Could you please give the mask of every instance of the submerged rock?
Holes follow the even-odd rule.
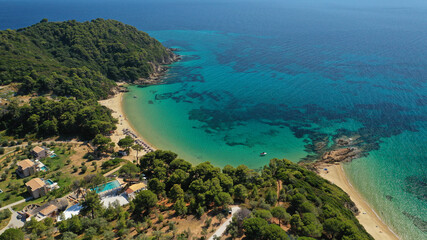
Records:
[[[390,195],[387,195],[385,196],[387,200],[392,201],[393,199],[394,198]]]

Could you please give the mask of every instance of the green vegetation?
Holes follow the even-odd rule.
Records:
[[[192,215],[197,219],[205,219],[201,234],[207,237],[212,218],[223,219],[228,212],[229,204],[239,204],[242,209],[234,217],[227,230],[228,236],[235,238],[244,236],[248,239],[306,239],[372,239],[349,210],[353,205],[347,194],[335,186],[308,170],[287,160],[274,159],[259,172],[250,169],[243,165],[237,167],[225,166],[222,170],[206,162],[193,166],[172,152],[159,150],[143,156],[138,167],[132,163],[125,164],[119,174],[133,177],[144,176],[148,178],[148,189],[138,193],[128,206],[124,207],[114,204],[108,208],[103,207],[97,194],[91,191],[81,203],[83,207],[81,214],[55,224],[60,232],[60,239],[120,238],[132,234],[135,238],[144,239],[148,237],[187,237],[192,235],[185,229],[181,229],[171,219],[180,219]],[[47,236],[54,227],[48,222],[38,222],[30,220],[23,229],[27,234],[37,236]],[[87,175],[80,181],[73,182],[72,189],[93,187],[107,181],[102,175]],[[121,159],[112,159],[103,164],[113,167],[122,161]]]
[[[148,185],[150,190],[160,198],[168,197],[174,201],[179,201],[179,206],[183,206],[182,201],[189,203],[187,213],[199,216],[204,212],[225,207],[233,202],[240,203],[252,211],[251,216],[262,219],[271,223],[273,216],[279,219],[284,225],[290,223],[291,233],[297,236],[304,236],[318,238],[330,237],[329,228],[329,221],[341,221],[339,231],[335,236],[339,238],[370,239],[370,237],[356,219],[351,211],[343,206],[354,206],[346,193],[310,171],[287,160],[274,159],[258,173],[242,165],[235,168],[228,165],[222,171],[208,162],[202,163],[193,167],[189,163],[177,158],[176,154],[166,151],[157,151],[146,155],[141,158],[141,170],[150,180]],[[276,234],[281,235],[276,227],[267,226],[265,235],[258,239],[267,239]],[[283,185],[281,189],[277,189],[280,181]],[[186,211],[177,207],[181,214]],[[243,228],[239,231],[243,234]]]
[[[42,21],[37,24],[21,29],[0,31],[0,68],[0,84],[5,85],[15,81],[22,84],[19,92],[23,94],[34,93],[52,93],[59,96],[71,96],[81,99],[94,99],[105,98],[116,80],[134,81],[140,78],[146,78],[155,71],[155,66],[170,63],[170,59],[173,54],[159,42],[143,32],[139,31],[134,27],[114,20],[96,19],[89,22],[80,23],[74,20],[62,22],[54,22]]]
[[[94,100],[76,100],[72,98],[60,98],[57,100],[51,100],[44,97],[38,97],[31,100],[30,103],[19,106],[17,102],[11,102],[0,114],[0,130],[7,130],[7,134],[18,137],[47,137],[59,135],[78,135],[87,139],[92,139],[98,134],[106,134],[115,129],[117,121],[111,115],[111,110],[105,107],[101,106]]]
[[[91,139],[100,134],[104,135],[115,129],[116,120],[111,117],[111,111],[95,102],[109,95],[111,88],[115,85],[114,81],[132,81],[142,78],[146,78],[156,72],[161,64],[170,64],[174,54],[159,42],[143,32],[139,31],[134,27],[112,20],[98,19],[81,23],[74,20],[62,22],[49,22],[44,19],[40,23],[21,29],[0,31],[0,86],[16,82],[19,89],[18,94],[49,94],[51,99],[37,98],[31,99],[30,103],[21,106],[14,99],[0,114],[0,130],[7,130],[7,134],[16,137],[24,137],[43,138],[60,135],[66,135],[79,136],[85,139]],[[110,149],[112,145],[99,138],[98,149],[100,154]],[[130,149],[124,140],[125,148]]]
[[[2,229],[7,226],[11,218],[12,213],[9,209],[5,209],[0,211],[0,229]]]
[[[32,203],[39,203],[63,196],[73,189],[80,187],[85,187],[97,185],[106,181],[102,176],[86,173],[85,175],[80,175],[76,173],[72,176],[72,166],[69,164],[70,158],[75,152],[72,144],[54,143],[45,145],[55,152],[56,157],[50,157],[40,160],[48,167],[48,171],[38,171],[35,174],[25,178],[19,178],[15,172],[17,168],[17,162],[24,159],[31,158],[32,156],[30,152],[34,146],[28,145],[0,160],[0,187],[4,192],[0,194],[0,206],[9,204],[28,197],[29,195],[25,186],[25,183],[34,178],[38,177],[51,180],[58,183],[61,188],[49,192],[46,196],[20,204],[14,207],[15,210],[20,210],[25,206]],[[83,181],[77,180],[83,178]]]
[[[119,146],[124,149],[128,152],[129,152],[129,148],[133,146],[134,144],[134,139],[132,137],[128,136],[127,136],[124,138],[119,140],[118,145]]]
[[[104,162],[103,162],[101,166],[102,170],[101,172],[104,173],[106,173],[111,170],[119,166],[120,163],[126,161],[126,160],[119,158],[115,158],[113,159],[108,160]]]
[[[0,240],[23,240],[24,238],[24,233],[19,229],[12,228],[8,229],[0,235]]]

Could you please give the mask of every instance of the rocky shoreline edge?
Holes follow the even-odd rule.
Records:
[[[154,63],[150,62],[153,69],[153,72],[146,78],[140,78],[132,82],[128,82],[128,84],[135,85],[143,86],[156,85],[160,84],[163,80],[167,72],[170,68],[170,64],[174,63],[181,60],[183,58],[174,52],[180,49],[172,48],[168,48],[167,50],[169,53],[167,57],[162,59],[161,63]],[[124,87],[122,83],[111,89],[111,97],[120,92],[127,92],[129,91],[125,85]]]
[[[167,57],[163,59],[160,63],[150,63],[153,69],[153,71],[148,78],[141,78],[133,82],[133,84],[142,86],[155,85],[161,83],[164,78],[165,75],[170,68],[170,66],[169,65],[182,59],[181,56],[175,53],[175,52],[179,50],[175,48],[168,48],[169,53]]]
[[[311,170],[319,174],[319,166],[325,164],[337,164],[346,162],[350,162],[355,159],[366,155],[366,151],[361,143],[363,143],[359,136],[355,136],[348,137],[346,136],[342,136],[335,140],[332,146],[327,147],[327,142],[318,142],[315,147],[317,148],[315,152],[318,154],[315,160],[302,161],[301,163],[307,166]]]

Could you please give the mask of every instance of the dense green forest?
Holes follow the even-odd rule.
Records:
[[[78,135],[84,138],[91,139],[98,134],[107,134],[116,128],[117,120],[111,116],[111,110],[98,104],[95,100],[77,100],[73,98],[60,97],[54,100],[43,97],[32,98],[29,104],[25,104],[21,106],[14,100],[4,108],[0,114],[0,130],[5,130],[8,135],[19,137],[32,137],[41,138],[60,135]]]
[[[131,231],[136,230],[139,234],[137,239],[187,239],[189,233],[181,232],[161,232],[164,238],[156,237],[148,237],[147,232],[151,225],[152,215],[159,212],[173,211],[176,216],[184,216],[193,215],[200,217],[208,211],[219,213],[226,211],[230,204],[240,204],[242,210],[237,213],[227,231],[232,238],[244,236],[249,239],[373,239],[358,222],[349,207],[354,205],[347,194],[337,187],[303,167],[286,160],[274,159],[258,173],[242,165],[237,167],[225,166],[222,170],[206,162],[194,166],[190,163],[178,158],[176,154],[171,152],[158,150],[147,154],[140,160],[140,170],[149,178],[148,189],[139,193],[126,211],[118,206],[107,209],[102,208],[96,194],[82,203],[85,211],[80,215],[59,223],[58,228],[66,240],[70,236],[75,237],[82,234],[93,236],[99,235],[120,237],[128,235]],[[158,203],[165,199],[174,204],[169,207]],[[282,225],[288,226],[289,230],[281,229]],[[279,221],[273,221],[273,217]]]
[[[142,31],[138,31],[135,27],[113,20],[98,19],[82,23],[74,20],[62,22],[49,22],[45,19],[39,23],[22,29],[0,31],[0,84],[4,85],[14,82],[22,83],[20,90],[21,94],[36,93],[52,93],[59,96],[73,96],[80,99],[105,98],[116,80],[132,81],[141,78],[145,78],[154,72],[157,65],[170,63],[173,53],[159,42]]]
[[[111,117],[110,111],[100,105],[95,101],[107,97],[116,81],[120,80],[131,81],[141,78],[145,78],[156,72],[161,64],[169,64],[174,56],[172,52],[146,33],[139,31],[134,27],[114,20],[108,20],[98,19],[82,23],[74,20],[62,22],[49,22],[44,18],[40,23],[21,29],[0,31],[0,85],[18,83],[19,90],[17,94],[48,94],[51,99],[38,98],[31,100],[30,104],[22,106],[13,101],[0,111],[0,130],[7,130],[7,134],[18,137],[30,136],[39,138],[66,134],[71,135],[78,135],[85,138],[92,138],[97,134],[105,134],[114,129],[116,121]],[[67,98],[56,97],[62,96]]]

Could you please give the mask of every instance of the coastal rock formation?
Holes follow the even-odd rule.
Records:
[[[347,162],[357,157],[359,151],[357,148],[353,147],[348,147],[350,148],[343,148],[334,150],[324,153],[320,161],[323,162],[328,163],[343,162]]]
[[[136,84],[145,86],[146,85],[152,85],[161,83],[163,77],[169,68],[170,67],[166,65],[169,65],[181,59],[181,57],[173,52],[175,50],[171,49],[167,49],[168,54],[165,56],[163,56],[162,60],[158,62],[149,62],[150,67],[151,65],[152,71],[147,78],[140,78],[133,82]]]
[[[353,201],[348,202],[344,203],[344,206],[348,209],[353,212],[353,214],[357,216],[360,212],[359,210]]]

